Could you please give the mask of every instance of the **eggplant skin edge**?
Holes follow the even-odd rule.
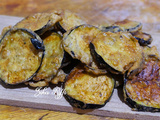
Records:
[[[95,109],[100,108],[105,106],[107,102],[109,102],[110,99],[113,93],[114,89],[113,89],[111,94],[109,98],[105,101],[105,103],[101,105],[99,104],[95,104],[85,103],[81,101],[77,100],[66,94],[64,94],[65,99],[69,102],[71,106],[82,109]]]
[[[110,72],[114,74],[123,74],[121,72],[113,68],[103,60],[103,59],[100,55],[99,56],[95,50],[95,48],[93,44],[91,43],[89,44],[90,48],[91,54],[96,61],[99,65],[101,67],[106,69]]]
[[[141,105],[132,100],[128,95],[126,91],[125,87],[127,80],[128,79],[124,78],[124,86],[123,87],[124,99],[132,109],[133,111],[137,111],[150,112],[160,112],[160,108],[157,108],[146,106]]]
[[[132,110],[137,111],[151,112],[160,112],[160,108],[156,108],[152,107],[144,106],[137,103],[130,98],[129,97],[125,92],[126,99],[125,97],[125,101],[132,107]]]
[[[88,109],[96,109],[101,108],[105,106],[107,102],[109,102],[113,94],[115,86],[115,82],[113,79],[113,88],[111,93],[107,100],[105,100],[104,104],[100,104],[88,103],[83,102],[74,98],[67,94],[66,90],[65,93],[66,94],[63,94],[64,97],[69,103],[72,107],[78,108],[83,110]],[[67,81],[67,79],[69,75],[72,71],[74,68],[70,71],[70,72],[65,78],[64,82],[62,84],[63,89],[65,90],[65,85]]]

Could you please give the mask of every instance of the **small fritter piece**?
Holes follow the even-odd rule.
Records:
[[[60,16],[54,13],[37,13],[33,15],[31,15],[25,18],[21,21],[17,23],[14,27],[15,28],[26,28],[36,32],[38,35],[42,35],[44,33],[52,27],[59,21],[62,19]]]
[[[126,32],[121,32],[115,33],[107,32],[105,33],[99,33],[96,37],[90,44],[91,51],[93,55],[99,64],[101,66],[107,69],[111,72],[117,74],[122,74],[134,65],[135,62],[138,61],[141,63],[142,55],[142,47],[141,47],[136,39],[132,37],[132,35]]]
[[[41,67],[36,76],[33,78],[35,81],[44,80],[50,81],[57,73],[57,72],[61,66],[62,60],[63,60],[64,52],[63,48],[62,47],[62,37],[58,34],[53,32],[48,34],[48,32],[45,34],[47,34],[46,36],[43,40],[45,48],[45,53],[42,63]]]
[[[58,84],[60,82],[64,82],[64,80],[67,74],[65,73],[64,72],[61,68],[60,71],[59,69],[57,73],[52,80],[47,80],[33,81],[34,80],[26,82],[25,83],[25,84],[30,86],[33,87],[44,87],[49,86],[49,83],[56,84]]]
[[[154,57],[158,59],[160,59],[160,56],[156,46],[148,47],[150,46],[144,46],[143,49],[143,54],[145,59],[147,59],[149,57]]]
[[[119,26],[122,31],[131,32],[136,32],[142,29],[142,24],[139,22],[126,19],[125,20],[116,22],[112,25],[115,26]]]
[[[51,81],[52,84],[58,84],[58,82],[64,82],[64,80],[67,75],[62,69],[60,69]]]
[[[106,73],[106,71],[104,70],[99,69],[97,65],[92,57],[91,53],[90,52],[89,44],[97,35],[98,34],[102,32],[102,31],[95,27],[90,25],[81,25],[76,27],[64,34],[63,43],[63,44],[65,51],[69,53],[74,59],[78,59],[79,60],[83,63],[86,64],[87,68],[89,68],[89,70],[96,73],[96,74],[101,73]]]
[[[150,44],[151,44],[151,43],[153,40],[152,36],[150,34],[142,32],[134,32],[136,33],[132,33],[132,34],[138,41],[141,46],[146,46]]]
[[[81,24],[86,24],[86,22],[84,20],[83,21],[81,17],[76,14],[66,10],[67,11],[62,12],[60,16],[62,17],[62,20],[59,22],[62,27],[67,31],[76,26],[83,25]]]
[[[83,68],[79,67],[75,67],[71,72],[66,78],[66,81],[64,87],[65,87],[64,90],[66,91],[66,95],[65,96],[68,101],[72,106],[83,109],[91,109],[103,107],[109,100],[113,92],[114,88],[114,80],[109,74],[103,75],[97,75],[91,74],[85,71]]]
[[[38,87],[44,87],[49,86],[49,82],[44,80],[40,80],[42,81],[31,81],[25,82],[25,85],[28,85],[35,88]]]
[[[94,59],[91,65],[92,66],[85,65],[84,67],[85,71],[96,74],[96,75],[101,74],[106,74],[107,72],[107,70],[103,68],[102,69]]]
[[[124,91],[125,99],[133,109],[133,110],[144,111],[148,111],[152,112],[156,111],[160,111],[160,60],[156,59],[158,58],[150,57],[148,56],[145,60],[143,68],[139,73],[134,76],[130,78],[126,76],[125,78]]]
[[[1,80],[8,84],[16,84],[28,81],[33,78],[39,69],[41,65],[44,54],[44,52],[45,51],[36,49],[34,45],[32,44],[31,39],[36,39],[37,42],[43,46],[43,42],[39,36],[35,33],[32,31],[22,28],[24,29],[11,29],[5,33],[0,42],[0,76]]]

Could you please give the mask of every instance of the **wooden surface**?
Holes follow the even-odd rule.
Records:
[[[160,8],[159,10],[160,0],[154,0],[151,1],[147,0],[120,0],[122,1],[116,0],[59,0],[22,0],[24,1],[18,0],[1,0],[0,7],[0,15],[7,15],[23,17],[37,12],[43,12],[57,10],[61,9],[66,10],[66,9],[77,13],[87,20],[90,24],[99,24],[112,22],[122,20],[126,18],[139,21],[143,23],[143,29],[151,33],[154,39],[153,45],[157,45],[159,47],[158,42],[159,44],[160,20]],[[75,114],[71,113],[57,112],[45,110],[38,110],[20,107],[16,107],[6,106],[0,105],[0,114],[1,119],[9,119],[13,118],[18,119],[18,117],[21,119],[33,118],[34,119],[39,119],[43,116],[43,118],[48,119],[79,119],[77,118],[84,119],[112,119],[114,118],[96,117],[98,116],[83,115]],[[15,105],[14,99],[17,102],[18,100],[25,101],[30,98],[25,99],[25,95],[28,94],[30,97],[30,92],[17,97],[16,98],[17,94],[12,94],[11,90],[13,91],[17,89],[2,89],[5,87],[1,86],[1,100],[0,102],[4,104]],[[21,19],[21,18],[14,17],[12,18],[4,16],[0,16],[1,20],[0,21],[1,28],[7,25],[10,25],[17,21]],[[40,104],[35,104],[32,100],[30,104],[26,104],[26,102],[19,103],[21,102],[16,103],[19,106],[25,106],[25,107],[33,105],[32,107],[35,105],[36,108],[43,108],[38,106]],[[118,114],[121,110],[115,108],[116,111],[112,113],[109,111],[106,115],[110,117],[115,117],[113,116]],[[149,116],[160,116],[156,113],[146,113],[149,120],[155,118]],[[137,117],[138,112],[133,115],[130,112],[128,118],[133,118],[140,119],[140,117]],[[96,111],[92,111],[88,114],[103,115],[101,112]],[[45,105],[42,101],[41,96],[40,98],[36,98],[38,102],[44,104],[44,108],[45,106],[49,107],[51,103],[49,105]],[[73,108],[68,108],[64,111],[74,112]],[[127,118],[125,113],[120,116],[119,114],[119,118]],[[11,101],[6,101],[8,93],[10,95]],[[23,90],[20,92],[25,92],[25,88],[17,88]],[[30,89],[32,96],[35,91]],[[122,110],[129,109],[126,105]],[[112,109],[112,104],[108,105],[107,103],[107,108],[109,105]],[[116,101],[112,101],[115,99],[111,99],[111,103],[112,102],[118,102]],[[60,107],[59,110],[64,108]],[[117,106],[121,106],[118,103]],[[50,110],[54,110],[51,107]],[[116,95],[112,98],[117,97]],[[124,102],[120,100],[119,102]],[[144,112],[140,114],[145,114]],[[160,119],[156,117],[155,119]],[[53,108],[56,109],[58,108]]]
[[[27,108],[17,107],[2,105],[0,105],[0,119],[3,120],[127,120],[125,119],[118,119],[114,118],[104,117],[89,115],[83,115],[71,113],[62,112],[58,112],[46,110],[42,110]]]

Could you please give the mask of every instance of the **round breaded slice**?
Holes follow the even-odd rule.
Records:
[[[122,21],[118,21],[110,25],[106,24],[108,25],[100,25],[99,27],[102,31],[106,32],[110,31],[111,32],[115,32],[113,33],[122,31],[127,32],[131,32],[132,33],[140,31],[142,28],[142,24],[140,22],[134,21],[127,19],[126,19]]]
[[[90,52],[90,50],[89,45],[92,40],[97,36],[97,34],[103,32],[96,27],[89,25],[81,25],[76,27],[64,34],[63,40],[63,44],[65,51],[69,53],[72,57],[72,58],[80,60],[83,63],[87,66],[86,68],[93,72],[97,74],[100,73],[106,73],[106,71],[101,69],[100,70],[97,64],[94,60]]]
[[[57,72],[61,66],[64,55],[64,50],[62,46],[62,38],[58,33],[52,32],[53,33],[48,33],[45,35],[44,33],[44,38],[43,40],[45,48],[45,54],[43,59],[42,64],[40,69],[34,78],[33,78],[35,81],[44,80],[50,81],[57,73]]]
[[[140,22],[134,21],[127,19],[126,19],[122,21],[118,21],[113,24],[113,26],[119,26],[121,30],[128,32],[136,32],[142,29],[142,24]]]
[[[18,28],[26,28],[36,32],[39,35],[41,35],[54,26],[57,22],[61,20],[61,17],[58,15],[54,13],[38,13],[28,16],[19,22],[13,27]]]
[[[128,33],[124,32],[119,32],[115,33],[109,32],[105,32],[107,33],[101,33],[96,36],[96,37],[90,44],[91,51],[93,55],[99,64],[100,65],[108,70],[113,73],[118,74],[122,74],[126,71],[133,66],[136,61],[140,61],[139,62],[135,64],[140,65],[142,61],[142,47],[141,47],[136,39],[132,37],[132,35]]]
[[[125,76],[124,87],[124,93],[126,102],[134,109],[132,110],[143,111],[148,111],[153,112],[160,111],[160,60],[155,56],[150,56],[150,53],[146,56],[143,68],[139,72],[139,73],[131,77],[129,76]]]
[[[8,84],[12,84],[12,85],[21,83],[27,81],[31,80],[36,74],[38,71],[41,65],[44,54],[44,50],[40,50],[35,47],[37,45],[35,44],[33,45],[31,41],[31,39],[33,39],[44,49],[43,42],[39,36],[35,33],[33,31],[26,29],[22,28],[20,29],[11,29],[5,33],[0,42],[0,79],[6,83]]]
[[[90,73],[86,72],[83,68],[84,67],[77,66],[79,67],[75,67],[66,78],[65,80],[64,89],[66,93],[65,96],[69,103],[74,107],[76,107],[82,109],[93,109],[103,107],[109,101],[114,89],[114,80],[111,75],[108,74],[104,75],[97,75]]]

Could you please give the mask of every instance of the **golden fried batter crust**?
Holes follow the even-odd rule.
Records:
[[[37,13],[33,15],[31,15],[25,18],[21,21],[17,23],[14,27],[17,28],[26,28],[31,30],[34,31],[38,30],[44,27],[49,27],[46,29],[48,29],[54,26],[55,24],[56,23],[62,19],[60,16],[54,13]]]
[[[91,43],[94,45],[96,53],[101,56],[106,63],[116,70],[120,71],[121,73],[125,73],[125,71],[129,69],[136,61],[139,61],[141,64],[142,54],[142,47],[141,47],[136,39],[132,38],[131,34],[130,34],[126,32],[122,32],[114,33],[108,32],[102,33],[101,31]]]
[[[96,75],[85,72],[84,69],[74,68],[74,69],[69,75],[65,84],[65,88],[67,95],[71,96],[72,97],[77,100],[79,100],[85,103],[96,104],[104,104],[110,97],[114,88],[114,81],[112,77],[108,75]]]
[[[33,46],[30,40],[33,36],[27,32],[26,31],[16,30],[14,31],[10,30],[2,39],[0,45],[0,78],[5,82],[9,84],[17,84],[26,81],[36,72],[39,67],[41,63],[42,57],[42,53]]]
[[[82,19],[81,17],[76,14],[66,10],[67,11],[63,11],[61,14],[62,19],[63,18],[60,22],[61,26],[67,31],[76,26],[83,25],[81,24],[85,24],[87,23],[83,20]]]
[[[126,90],[129,97],[133,100],[142,105],[151,107],[160,108],[160,61],[150,60],[144,64],[146,65],[144,66],[142,71],[137,75],[132,78],[132,79],[127,81],[126,86]]]

